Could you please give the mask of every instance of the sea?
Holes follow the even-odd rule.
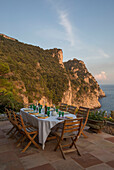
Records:
[[[101,108],[98,110],[102,110],[105,111],[103,110],[107,111],[108,114],[110,114],[112,109],[113,111],[114,109],[114,85],[100,85],[101,89],[105,92],[106,97],[100,98],[99,101],[101,104]]]

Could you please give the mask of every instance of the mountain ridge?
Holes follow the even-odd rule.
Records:
[[[13,97],[13,104],[15,108],[15,100],[21,103],[36,102],[36,100],[40,100],[43,105],[46,101],[50,106],[52,103],[57,104],[61,102],[65,102],[68,104],[87,106],[91,108],[100,107],[100,103],[98,102],[98,98],[105,95],[101,89],[97,82],[92,75],[88,71],[83,61],[75,59],[65,62],[63,62],[63,54],[62,49],[56,49],[58,48],[44,50],[38,46],[35,46],[22,43],[17,40],[15,42],[11,37],[10,39],[6,36],[0,35],[0,50],[1,76],[1,84],[0,88],[4,97],[7,94]],[[83,100],[83,96],[88,97],[88,103]],[[7,84],[9,83],[10,88],[8,90]],[[93,103],[91,101],[93,97]],[[12,99],[11,101],[10,105],[12,103]]]

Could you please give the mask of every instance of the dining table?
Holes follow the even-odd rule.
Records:
[[[38,139],[39,143],[42,144],[42,148],[44,151],[45,145],[45,141],[46,143],[47,138],[51,131],[53,127],[57,126],[56,125],[61,123],[64,122],[65,119],[75,119],[76,117],[76,115],[68,113],[69,112],[64,112],[64,117],[59,117],[59,116],[57,113],[56,116],[53,116],[50,110],[50,116],[43,117],[41,116],[40,118],[40,115],[45,115],[44,112],[40,113],[40,114],[35,111],[35,112],[29,109],[27,111],[27,108],[22,108],[21,110],[20,108],[20,113],[22,116],[24,121],[31,124],[33,126],[37,128],[39,132]]]

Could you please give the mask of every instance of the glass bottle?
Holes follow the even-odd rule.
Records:
[[[47,105],[45,103],[45,116],[47,113]]]

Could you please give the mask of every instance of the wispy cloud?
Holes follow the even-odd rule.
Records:
[[[97,80],[106,80],[107,79],[106,72],[102,71],[101,72],[100,74],[96,74],[95,77]]]
[[[60,21],[58,23],[63,26],[63,27],[65,31],[63,31],[67,34],[66,35],[65,39],[69,42],[72,47],[76,44],[75,42],[75,38],[73,37],[75,37],[73,33],[73,28],[69,18],[70,17],[61,0],[60,1],[52,0],[47,0],[50,4],[51,2],[51,4],[57,13]]]
[[[98,51],[101,56],[105,58],[110,58],[110,56],[105,52],[101,49],[98,50]]]
[[[72,26],[68,18],[68,13],[67,12],[58,10],[58,12],[60,19],[60,23],[58,23],[64,27],[67,34],[67,40],[70,42],[71,46],[74,46],[75,43],[72,29]]]

